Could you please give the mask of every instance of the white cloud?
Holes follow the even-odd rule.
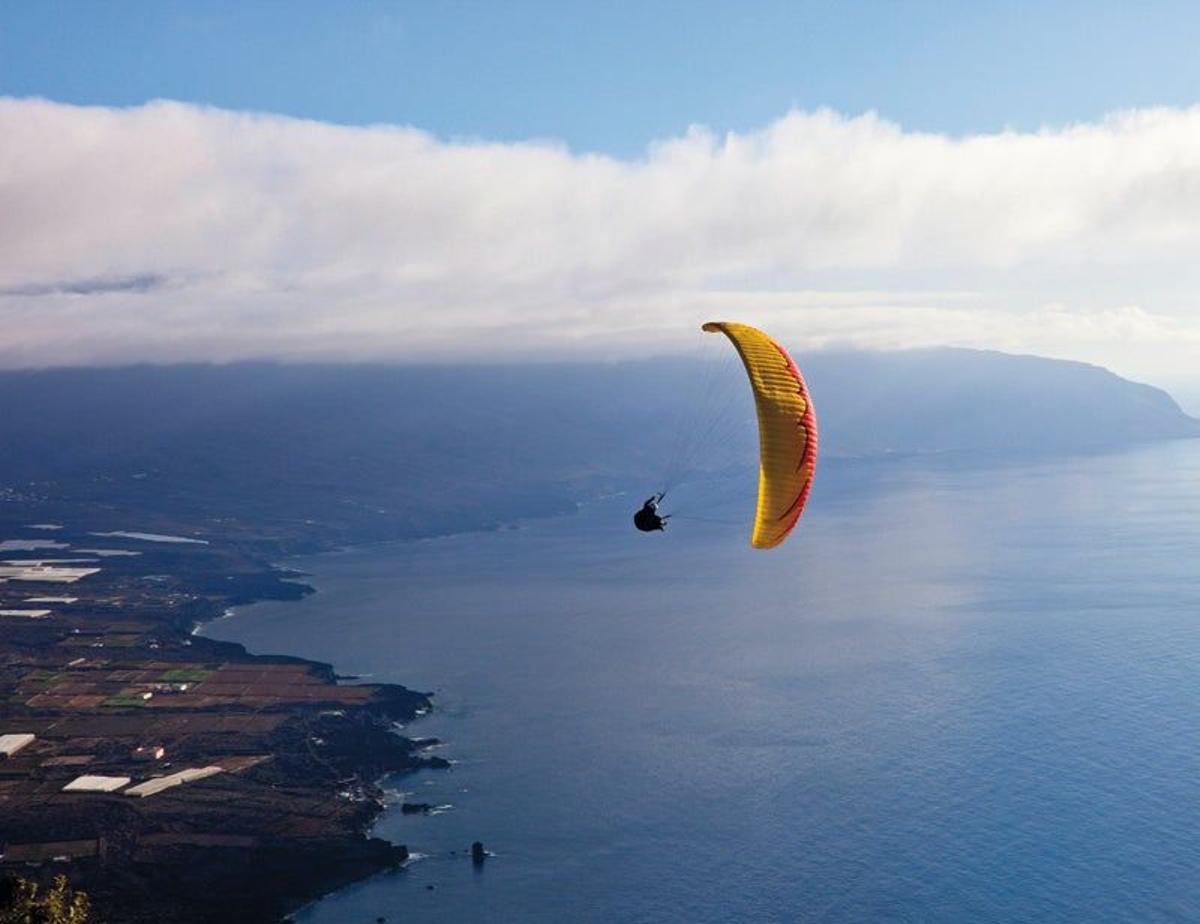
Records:
[[[442,142],[416,129],[389,126],[349,127],[161,102],[129,109],[83,108],[36,100],[0,99],[0,365],[247,358],[503,358],[554,355],[622,356],[678,348],[708,316],[739,317],[771,326],[797,347],[839,344],[885,347],[946,343],[994,347],[1089,359],[1144,378],[1191,368],[1200,331],[1193,300],[1200,274],[1200,109],[1136,111],[1062,129],[956,138],[909,132],[876,117],[793,112],[754,134],[716,137],[702,129],[654,145],[636,162],[578,154],[549,143]]]

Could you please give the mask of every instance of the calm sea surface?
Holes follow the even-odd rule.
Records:
[[[802,526],[783,550],[752,552],[742,526],[678,519],[666,535],[637,535],[628,520],[640,496],[615,497],[567,518],[530,522],[517,529],[300,559],[320,593],[300,603],[256,605],[208,628],[210,635],[335,663],[339,671],[436,692],[437,711],[407,731],[442,737],[455,769],[391,779],[389,786],[417,801],[453,806],[434,817],[383,816],[376,832],[425,856],[406,869],[361,883],[303,912],[304,924],[376,921],[749,921],[912,922],[1200,921],[1200,443],[1187,441],[1098,457],[992,466],[940,460],[824,464]],[[477,871],[463,852],[477,838],[497,854]],[[735,504],[692,505],[695,515],[729,516]]]

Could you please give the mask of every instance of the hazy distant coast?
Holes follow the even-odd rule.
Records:
[[[183,521],[197,530],[251,538],[269,554],[311,551],[361,542],[437,535],[489,527],[522,518],[570,512],[579,501],[615,491],[659,488],[681,426],[703,427],[708,412],[700,385],[713,370],[688,360],[666,359],[626,363],[505,366],[276,365],[258,364],[155,366],[0,373],[6,432],[22,451],[0,454],[0,497],[66,504],[75,515],[94,506],[107,514],[98,530],[113,530],[114,517],[152,532]],[[949,451],[991,456],[1108,451],[1140,442],[1200,436],[1200,423],[1185,414],[1167,393],[1086,364],[973,350],[935,349],[898,352],[822,352],[798,355],[816,404],[824,459]],[[753,415],[748,396],[733,395],[742,423],[720,455],[690,460],[697,466],[753,465]]]

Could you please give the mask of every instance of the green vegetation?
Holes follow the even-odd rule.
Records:
[[[160,677],[160,682],[179,683],[191,683],[203,681],[214,672],[209,669],[198,667],[182,667],[168,670]]]
[[[20,878],[3,884],[3,903],[0,907],[0,924],[85,924],[89,921],[90,903],[86,893],[72,891],[65,876],[59,875],[48,889],[42,890],[36,883]]]

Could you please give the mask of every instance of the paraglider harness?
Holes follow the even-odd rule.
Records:
[[[661,493],[648,498],[643,505],[635,514],[633,518],[635,526],[639,531],[648,532],[664,530],[669,515],[659,515],[657,505],[665,495]]]

